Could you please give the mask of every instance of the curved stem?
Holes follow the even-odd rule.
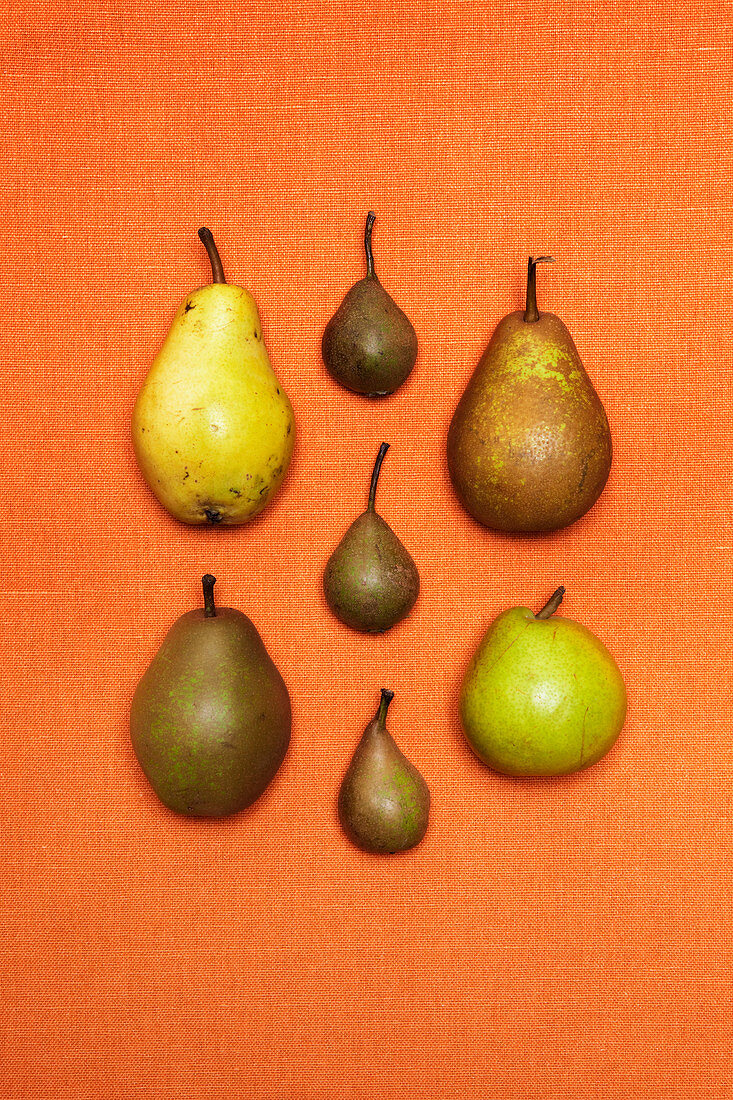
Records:
[[[208,228],[203,227],[198,230],[198,237],[204,245],[210,260],[212,271],[212,282],[216,284],[225,284],[226,282],[220,257],[212,233]]]
[[[542,256],[534,258],[530,256],[528,260],[526,304],[523,320],[528,323],[532,323],[538,321],[540,315],[537,307],[536,292],[536,265],[541,262],[554,262],[554,258],[549,256]]]
[[[379,709],[376,717],[378,722],[382,725],[384,725],[388,708],[394,696],[394,692],[387,689],[381,689],[381,697]]]
[[[375,511],[375,498],[378,481],[383,461],[390,444],[383,442],[381,445],[374,464],[371,480],[368,502],[368,511]]]
[[[204,616],[208,618],[212,617],[216,617],[216,610],[213,592],[214,586],[216,582],[216,578],[212,574],[207,574],[202,577],[202,582],[204,597]]]
[[[367,263],[367,277],[375,277],[373,253],[372,250],[372,231],[374,222],[376,219],[376,215],[373,211],[369,211],[367,216],[364,237],[364,241]]]
[[[550,618],[557,610],[561,603],[565,593],[565,587],[561,585],[557,588],[548,601],[539,612],[536,612],[535,619],[541,620]]]

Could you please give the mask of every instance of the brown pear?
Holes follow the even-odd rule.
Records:
[[[368,273],[349,290],[325,330],[322,341],[322,355],[330,374],[344,387],[354,392],[369,396],[383,396],[393,393],[407,378],[414,366],[418,350],[416,333],[408,318],[382,286],[375,274],[371,240],[372,229],[376,216],[371,210],[367,217],[365,232],[365,247]]]
[[[339,620],[356,630],[367,633],[382,633],[407,616],[418,598],[420,584],[417,566],[408,551],[389,525],[375,510],[376,488],[383,460],[390,444],[382,443],[374,465],[367,508],[350,526],[328,560],[324,573],[323,586],[328,605]]]
[[[427,830],[430,804],[430,793],[423,777],[400,750],[386,727],[386,714],[394,693],[383,688],[378,712],[366,728],[342,781],[338,799],[338,811],[342,828],[353,843],[366,851],[383,854],[400,852],[412,848],[421,841]]]
[[[499,323],[455,411],[448,434],[447,451],[449,472],[456,492],[469,513],[486,527],[509,532],[546,532],[565,527],[584,515],[600,496],[610,472],[612,452],[611,437],[606,414],[566,326],[555,314],[538,312],[536,298],[536,263],[550,261],[552,257],[529,258],[526,309],[511,313]]]
[[[175,812],[192,817],[222,817],[247,807],[261,795],[281,765],[289,743],[291,730],[291,707],[287,688],[251,620],[237,609],[215,606],[213,591],[215,578],[208,574],[203,577],[204,607],[184,613],[172,626],[134,693],[130,724],[132,745],[144,772],[160,800]]]

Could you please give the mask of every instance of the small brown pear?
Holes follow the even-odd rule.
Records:
[[[328,560],[324,573],[323,586],[328,605],[338,619],[351,628],[366,633],[382,633],[407,616],[418,598],[420,584],[417,566],[408,551],[389,525],[375,510],[376,488],[383,460],[390,444],[382,443],[374,465],[367,508],[350,526]]]
[[[333,378],[348,390],[367,396],[383,396],[393,393],[406,379],[414,367],[418,349],[416,332],[408,318],[382,286],[375,274],[371,240],[372,230],[376,215],[370,211],[367,217],[364,239],[368,273],[349,290],[325,329],[322,341],[322,353],[325,364]]]
[[[556,315],[538,311],[536,296],[536,265],[552,257],[529,258],[526,308],[507,315],[499,323],[458,405],[450,426],[447,443],[448,468],[455,490],[468,512],[483,525],[496,530],[511,532],[546,532],[565,527],[583,516],[600,496],[609,475],[612,454],[611,435],[603,405],[585,369],[569,331]]]
[[[366,727],[342,782],[338,799],[338,812],[343,831],[356,846],[373,853],[390,854],[410,849],[421,841],[427,829],[430,805],[430,793],[424,778],[400,750],[386,727],[386,714],[394,693],[382,688],[379,708],[374,718]]]

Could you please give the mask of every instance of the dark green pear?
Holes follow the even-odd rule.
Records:
[[[447,445],[448,468],[457,493],[470,515],[489,528],[510,532],[546,532],[565,527],[584,515],[600,496],[610,472],[612,453],[611,435],[603,405],[583,365],[568,329],[556,315],[538,311],[536,296],[536,264],[552,257],[529,258],[526,308],[506,315],[497,327],[457,407],[449,429]]]
[[[371,241],[372,229],[376,216],[371,210],[366,219],[365,246],[368,273],[349,290],[325,330],[322,341],[322,353],[325,364],[333,378],[347,389],[368,396],[383,396],[393,393],[406,379],[414,367],[418,350],[416,333],[408,318],[382,286],[375,274]]]
[[[366,728],[346,772],[339,791],[338,804],[339,819],[346,834],[355,845],[369,852],[384,854],[400,852],[412,848],[422,840],[429,824],[430,792],[421,774],[400,750],[386,727],[386,714],[394,693],[383,688],[378,712]]]
[[[291,707],[287,689],[251,620],[239,610],[215,606],[213,595],[214,576],[203,576],[205,607],[183,614],[172,626],[134,693],[131,715],[131,735],[134,751],[158,798],[171,809],[186,816],[219,818],[247,807],[261,795],[279,769],[288,747],[291,730]]]
[[[354,629],[366,633],[382,633],[402,619],[411,611],[419,593],[419,574],[413,559],[392,529],[375,510],[375,496],[381,465],[390,444],[382,443],[374,465],[367,508],[351,525],[331,555],[325,568],[323,584],[327,603],[338,619]]]

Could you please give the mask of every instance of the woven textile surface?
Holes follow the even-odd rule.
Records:
[[[8,1100],[229,1100],[237,1098],[368,1100],[721,1100],[731,1092],[731,691],[733,576],[730,89],[733,11],[723,3],[454,0],[131,4],[21,0],[3,6],[1,394],[5,681],[0,759],[3,788],[0,1095]],[[213,228],[229,278],[255,293],[272,362],[296,409],[297,449],[284,487],[260,518],[240,529],[189,529],[167,516],[145,486],[132,455],[128,425],[135,395],[183,295],[209,278],[197,227]],[[447,480],[444,439],[452,411],[499,317],[521,305],[528,253],[556,256],[538,275],[540,305],[565,319],[608,411],[616,450],[611,480],[596,507],[572,528],[543,538],[504,538],[481,528],[464,513]],[[200,603],[200,576],[216,574],[218,600],[251,615],[291,690],[294,713],[292,749],[274,783],[251,810],[223,822],[191,822],[166,811],[151,792],[130,749],[127,722],[133,688],[175,617]],[[456,704],[464,667],[491,618],[514,603],[539,607],[560,582],[568,588],[563,611],[598,633],[618,659],[629,689],[629,720],[615,749],[590,771],[553,781],[507,780],[482,767],[461,736]],[[346,842],[334,812],[339,780],[384,685],[395,691],[390,727],[433,791],[432,826],[420,847],[395,859],[366,856]],[[322,566],[347,525],[364,506],[372,462],[381,440],[389,441],[378,506],[419,564],[423,591],[412,615],[387,635],[365,638],[339,626],[321,596]],[[398,394],[377,404],[347,393],[328,378],[320,358],[320,333],[345,291],[364,271],[361,232],[372,207],[377,273],[414,323],[421,345],[416,370]]]

